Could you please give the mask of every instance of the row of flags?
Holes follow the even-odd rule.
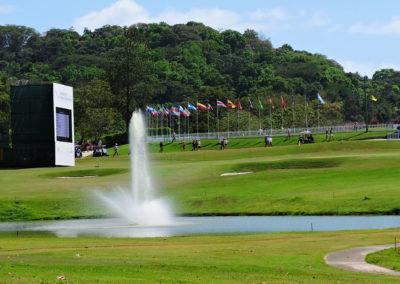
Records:
[[[178,107],[172,106],[168,109],[163,106],[156,107],[154,108],[150,106],[146,106],[146,111],[156,116],[160,116],[160,117],[171,114],[177,116],[181,115],[185,117],[190,116],[190,110],[196,111],[201,110],[214,110],[210,103],[207,104],[207,106],[199,102],[197,102],[196,106],[188,102],[187,108],[182,107],[180,104],[176,106]],[[228,99],[226,104],[219,100],[217,100],[217,107],[226,108],[230,108],[234,109],[237,108],[241,111],[243,109],[240,101],[235,105],[232,101]],[[318,93],[317,97],[319,102],[325,106],[325,102],[319,93]],[[286,104],[282,95],[281,97],[282,108],[286,109]],[[258,102],[260,110],[263,110],[264,108],[260,99],[258,99]],[[269,102],[274,110],[275,106],[270,96]],[[253,105],[250,99],[249,102],[249,108],[253,110]],[[373,95],[370,100],[377,101],[377,100]],[[294,98],[292,95],[293,106],[294,108]],[[305,95],[305,102],[307,105],[307,98]]]

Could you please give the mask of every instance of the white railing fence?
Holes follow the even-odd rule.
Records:
[[[264,129],[262,130],[248,130],[216,132],[202,133],[176,133],[176,141],[188,141],[196,139],[219,139],[223,137],[230,138],[255,137],[259,137],[267,135],[276,136],[288,135],[288,129]],[[332,129],[333,133],[354,132],[354,131],[365,132],[366,130],[365,125],[344,125],[340,126],[327,126],[304,128],[297,128],[291,129],[291,135],[299,135],[305,131],[309,131],[314,134],[325,133],[328,129],[328,133]],[[369,131],[392,131],[396,130],[397,124],[373,124],[369,126]],[[148,142],[172,141],[172,135],[152,135],[148,137]],[[394,133],[393,138],[389,138],[389,136],[392,137],[392,133],[388,133],[388,138],[389,139],[399,139],[399,134]]]

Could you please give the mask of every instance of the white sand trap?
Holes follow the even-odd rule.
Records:
[[[253,173],[255,172],[236,172],[234,173],[224,173],[220,175],[223,176],[230,176],[243,175]]]
[[[61,176],[56,178],[67,179],[72,179],[87,178],[92,178],[97,176],[95,175],[90,175],[86,176]]]

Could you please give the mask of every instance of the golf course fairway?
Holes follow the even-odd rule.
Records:
[[[356,273],[335,268],[324,263],[324,257],[327,253],[352,247],[391,243],[394,236],[398,235],[398,229],[359,231],[292,233],[241,235],[208,235],[184,237],[135,239],[97,238],[57,238],[50,235],[24,232],[18,236],[10,233],[0,233],[0,265],[1,281],[5,283],[58,283],[57,277],[65,277],[65,283],[152,283],[156,282],[201,283],[398,283],[399,277],[379,274]]]

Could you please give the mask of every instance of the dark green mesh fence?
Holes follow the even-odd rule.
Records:
[[[11,116],[11,127],[12,155],[8,158],[13,159],[13,163],[17,166],[29,167],[32,166],[49,166],[54,165],[55,159],[54,147],[55,147],[54,137],[53,95],[53,85],[27,86],[12,86],[10,92]]]

